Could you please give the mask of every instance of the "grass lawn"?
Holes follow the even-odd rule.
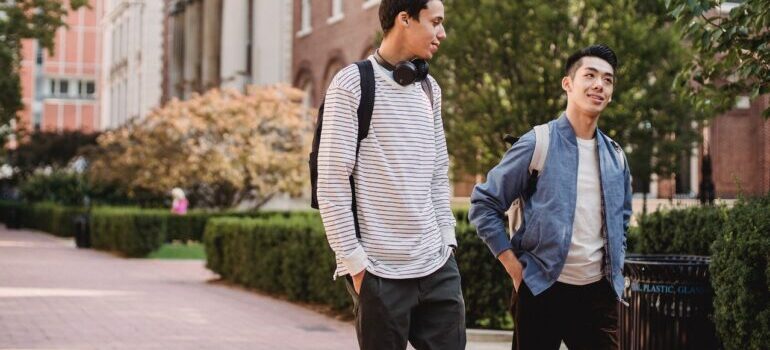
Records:
[[[149,255],[148,258],[153,259],[189,259],[204,260],[206,259],[205,248],[203,244],[199,242],[190,242],[186,243],[180,242],[166,243],[160,248]]]

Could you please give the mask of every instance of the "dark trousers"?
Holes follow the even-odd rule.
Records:
[[[514,336],[512,350],[538,350],[559,349],[562,340],[570,350],[591,349],[619,349],[618,334],[618,301],[608,281],[604,280],[583,286],[570,285],[558,282],[539,295],[535,297],[525,283],[521,284],[518,293],[513,293],[511,305],[514,322]]]
[[[406,350],[408,340],[418,350],[458,350],[465,349],[466,342],[465,323],[465,307],[462,295],[459,270],[453,255],[442,268],[427,276],[411,279],[388,279],[379,277],[370,273],[365,273],[359,295],[355,294],[350,277],[347,278],[348,290],[353,298],[356,328],[360,349],[365,350]]]

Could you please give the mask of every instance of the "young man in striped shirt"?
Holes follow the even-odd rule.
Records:
[[[326,93],[318,154],[318,178],[317,199],[329,243],[336,256],[337,270],[334,277],[345,276],[356,306],[356,328],[360,349],[405,349],[408,341],[417,349],[465,349],[464,301],[462,297],[459,271],[452,251],[457,245],[454,231],[455,221],[449,203],[448,158],[441,114],[441,90],[434,79],[427,75],[428,83],[415,79],[401,79],[405,61],[431,59],[446,36],[443,26],[444,6],[441,0],[381,0],[379,12],[384,38],[376,54],[368,58],[374,69],[374,102],[368,134],[357,146],[358,122],[357,111],[361,98],[361,75],[356,64],[343,68],[333,79]],[[356,211],[351,210],[354,195]],[[351,174],[355,192],[351,192]]]

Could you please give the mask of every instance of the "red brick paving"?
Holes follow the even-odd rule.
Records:
[[[208,282],[217,277],[198,261],[177,261],[117,258],[107,253],[75,248],[72,239],[62,239],[38,232],[22,230],[8,230],[0,226],[0,349],[320,349],[356,349],[355,334],[351,324],[338,321],[296,305],[242,290]]]

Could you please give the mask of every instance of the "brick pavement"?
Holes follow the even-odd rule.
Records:
[[[217,276],[205,268],[202,261],[181,261],[119,258],[101,251],[76,249],[72,239],[64,239],[29,230],[7,230],[0,224],[0,350],[87,349],[328,349],[342,350],[357,348],[352,324],[335,320],[297,305],[225,285],[209,283]],[[510,342],[477,342],[468,343],[468,350],[497,350],[510,349]]]
[[[31,231],[6,230],[0,226],[0,349],[355,349],[355,333],[350,323],[341,322],[296,305],[224,285],[207,283],[217,276],[205,269],[201,261],[178,261],[117,258],[101,251],[75,249],[73,241]]]

